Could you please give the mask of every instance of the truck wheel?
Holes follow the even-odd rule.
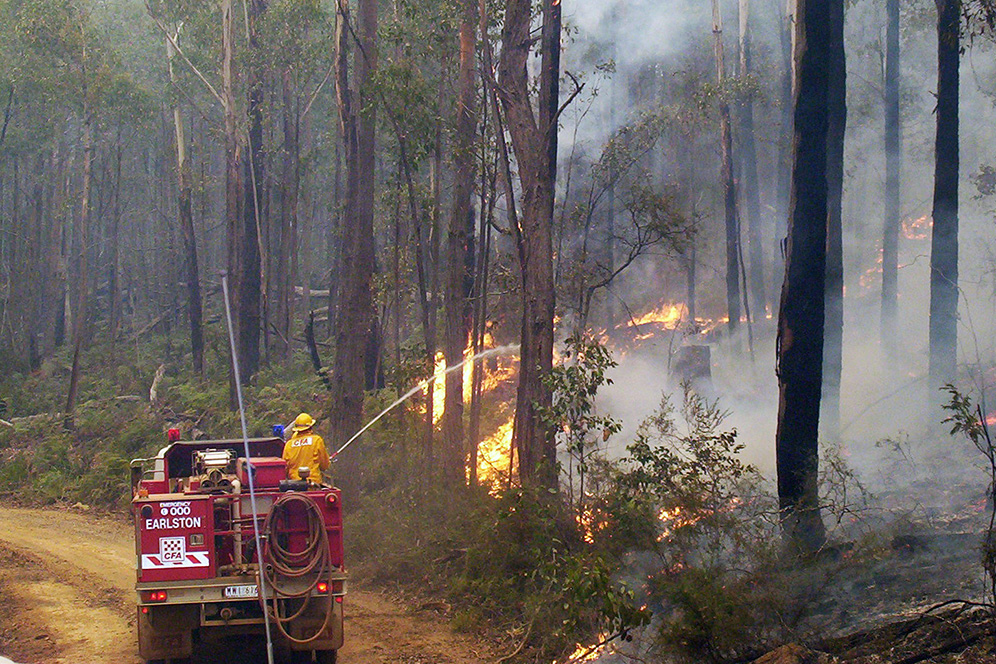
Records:
[[[325,650],[323,651],[315,651],[315,660],[316,664],[336,664],[337,658],[337,650]]]

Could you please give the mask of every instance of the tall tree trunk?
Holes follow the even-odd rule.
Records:
[[[258,65],[249,65],[247,74],[248,100],[248,144],[243,156],[243,196],[241,242],[242,260],[241,283],[238,292],[237,306],[240,311],[238,318],[239,364],[241,382],[246,385],[258,370],[260,362],[260,339],[263,277],[259,231],[265,224],[263,199],[266,179],[264,173],[263,126],[264,83],[262,68]],[[249,48],[251,53],[258,54],[260,48],[258,40],[259,24],[267,8],[267,0],[248,0]]]
[[[775,227],[775,245],[773,249],[772,291],[781,291],[784,275],[784,253],[787,234],[787,222],[790,215],[794,129],[794,63],[793,44],[795,29],[795,0],[787,0],[784,12],[779,11],[779,19],[783,67],[780,97],[779,155],[776,176],[777,205]]]
[[[827,175],[827,203],[828,209],[827,232],[826,294],[823,391],[821,411],[822,430],[829,439],[837,439],[840,427],[840,389],[843,357],[844,293],[842,226],[842,201],[844,170],[844,146],[847,114],[846,101],[846,59],[844,39],[844,8],[841,1],[830,2],[831,18],[831,58],[829,65]]]
[[[239,321],[242,311],[238,304],[242,302],[240,294],[243,284],[242,273],[245,268],[242,254],[244,241],[242,219],[242,184],[239,165],[241,160],[234,89],[233,64],[234,47],[233,34],[232,0],[222,0],[221,6],[222,22],[222,94],[224,103],[226,189],[225,193],[227,254],[228,272],[232,286],[231,300],[237,304],[232,311],[234,327],[237,335],[242,326]],[[237,409],[235,381],[239,379],[230,368],[230,408]],[[241,355],[241,341],[236,345]]]
[[[886,366],[894,367],[898,351],[898,250],[901,220],[900,179],[901,157],[900,134],[900,44],[899,23],[900,11],[899,0],[886,0],[887,14],[885,79],[885,135],[886,171],[882,265],[881,341],[886,360]]]
[[[764,257],[760,194],[757,169],[757,152],[755,140],[753,95],[749,93],[742,99],[740,118],[740,140],[743,183],[742,196],[745,202],[748,224],[749,291],[754,313],[763,318],[767,309],[767,303],[764,279]],[[749,0],[739,0],[740,48],[740,77],[745,80],[752,72],[753,45],[750,24]]]
[[[719,108],[721,136],[722,166],[721,176],[723,181],[725,212],[726,266],[726,288],[728,319],[728,328],[731,334],[738,330],[741,316],[740,300],[739,257],[739,227],[736,208],[737,198],[733,167],[731,122],[729,104],[724,97],[725,63],[723,40],[723,23],[719,0],[712,0],[714,45],[717,76],[717,85],[720,90],[720,104]]]
[[[69,387],[64,417],[64,425],[66,429],[74,429],[74,419],[79,387],[81,352],[87,329],[89,291],[88,264],[88,233],[90,218],[90,199],[93,144],[93,128],[89,110],[85,103],[83,114],[83,166],[80,209],[79,258],[79,270],[76,281],[79,289],[73,327],[73,356]]]
[[[959,124],[960,26],[961,0],[934,0],[937,7],[938,67],[937,117],[931,253],[929,344],[929,384],[934,404],[939,401],[939,388],[946,383],[953,383],[957,377],[957,310],[958,300]]]
[[[116,140],[114,176],[114,206],[112,214],[109,243],[110,247],[110,254],[108,265],[109,329],[109,334],[112,350],[115,346],[120,327],[121,313],[120,282],[120,243],[121,197],[122,143],[121,128],[119,124]]]
[[[507,0],[499,69],[500,92],[516,157],[522,194],[521,224],[513,228],[517,245],[522,282],[523,306],[520,357],[520,373],[513,430],[513,444],[518,454],[520,478],[523,484],[556,490],[558,486],[555,439],[551,430],[539,417],[539,409],[550,407],[553,395],[542,379],[552,368],[553,341],[554,291],[552,228],[557,160],[557,110],[559,99],[561,8],[559,0],[543,0],[542,55],[537,119],[530,99],[527,63],[530,51],[531,3],[527,0]]]
[[[359,42],[354,54],[354,89],[341,86],[347,82],[344,48],[339,50],[340,115],[346,149],[347,199],[343,228],[344,258],[336,324],[332,398],[330,412],[332,439],[337,444],[344,442],[360,428],[362,422],[367,338],[370,334],[373,318],[372,285],[374,259],[373,232],[373,205],[375,166],[375,135],[376,119],[372,85],[377,65],[376,41],[377,19],[377,0],[359,0]],[[344,490],[355,491],[360,487],[360,465],[355,450],[340,463]],[[347,0],[339,0],[339,42],[342,46],[351,32],[345,23],[350,20]]]
[[[183,241],[186,273],[188,308],[193,369],[196,374],[203,375],[202,303],[201,302],[196,240],[192,211],[192,189],[190,179],[190,169],[187,156],[185,133],[179,103],[175,102],[173,107],[174,137],[176,146],[178,197],[178,219]],[[171,42],[167,41],[169,72],[171,83],[176,86],[177,79],[173,64],[175,50]],[[179,31],[177,31],[175,40],[179,40]]]
[[[445,307],[447,326],[445,349],[446,364],[451,366],[463,361],[472,325],[472,302],[470,298],[473,282],[475,217],[471,202],[475,179],[476,87],[475,83],[476,55],[477,0],[461,0],[460,57],[458,81],[457,122],[453,151],[455,177],[452,210],[448,231],[447,274],[445,289]],[[463,416],[463,371],[452,371],[446,378],[443,436],[446,447],[442,466],[444,479],[452,486],[465,482],[465,466]]]
[[[281,191],[280,200],[280,246],[275,278],[280,287],[276,302],[279,357],[285,362],[290,360],[295,288],[299,280],[297,267],[300,263],[297,240],[298,232],[298,206],[300,171],[299,158],[299,130],[294,96],[291,87],[291,72],[288,68],[282,75],[283,118],[282,122],[283,138]],[[303,283],[304,292],[302,296],[306,302],[309,298],[310,284],[306,274]]]
[[[829,7],[844,0],[798,0],[795,54],[795,147],[785,275],[779,315],[777,372],[780,390],[776,446],[777,481],[782,527],[788,542],[800,552],[812,552],[821,547],[826,537],[818,502],[818,432],[822,378],[827,231],[827,172],[829,72],[826,64],[832,61],[832,18],[838,14]]]

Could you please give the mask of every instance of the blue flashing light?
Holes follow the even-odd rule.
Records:
[[[277,424],[272,426],[273,435],[282,439],[284,438],[285,432],[285,426],[281,424]]]

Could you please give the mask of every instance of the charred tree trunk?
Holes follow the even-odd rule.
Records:
[[[818,502],[818,432],[822,378],[827,230],[827,173],[829,73],[826,63],[832,61],[832,19],[836,14],[829,6],[843,1],[798,0],[797,7],[795,127],[795,144],[785,281],[782,290],[779,317],[777,370],[780,392],[776,446],[777,481],[783,532],[790,545],[800,552],[813,552],[823,545],[825,534]]]
[[[929,343],[929,382],[932,403],[939,402],[939,388],[946,383],[953,383],[957,376],[957,342],[959,193],[958,188],[959,164],[959,107],[960,45],[959,35],[961,8],[961,0],[935,0],[938,13],[937,35],[938,39],[938,69],[937,118],[931,254]]]
[[[827,204],[828,208],[827,233],[826,296],[824,354],[823,399],[821,409],[822,430],[830,439],[837,439],[840,427],[840,395],[844,314],[844,292],[842,225],[842,201],[844,170],[844,146],[847,114],[846,101],[846,58],[844,40],[844,7],[840,1],[830,2],[832,32],[831,37],[831,58],[829,65],[827,175]]]
[[[720,89],[720,104],[719,108],[721,136],[722,166],[721,174],[724,191],[726,254],[726,289],[729,333],[733,334],[738,330],[741,316],[740,300],[739,257],[739,227],[736,208],[737,202],[736,184],[734,178],[733,165],[731,121],[729,104],[724,97],[725,93],[722,89],[725,81],[725,61],[723,41],[723,24],[719,0],[713,0],[713,23],[714,45],[717,75],[717,85]]]
[[[453,152],[455,177],[452,210],[448,231],[447,276],[445,291],[445,306],[447,326],[445,349],[446,364],[452,366],[463,361],[472,325],[472,302],[470,298],[473,284],[475,217],[471,202],[475,179],[476,87],[475,83],[476,55],[477,0],[462,0],[459,39],[460,55],[458,82],[457,122]],[[453,371],[447,375],[446,382],[443,433],[446,449],[442,466],[445,481],[452,486],[465,483],[463,371]]]
[[[773,255],[773,278],[772,291],[781,290],[784,273],[784,255],[787,232],[787,221],[790,215],[794,129],[793,129],[794,117],[794,66],[793,43],[795,27],[795,0],[786,0],[786,7],[780,18],[781,47],[783,59],[783,71],[780,97],[781,101],[778,168],[776,170],[776,187],[778,199],[775,228],[775,243]]]
[[[330,413],[332,440],[339,445],[354,434],[362,424],[367,338],[370,334],[373,318],[372,285],[374,259],[373,232],[373,210],[376,119],[372,86],[377,64],[376,55],[377,7],[376,0],[360,0],[358,8],[360,22],[358,32],[359,42],[354,54],[354,88],[348,88],[344,45],[350,34],[348,1],[340,0],[338,14],[338,70],[340,121],[344,139],[347,191],[343,228],[342,278],[335,329],[335,348],[332,395]],[[341,470],[343,488],[353,492],[360,487],[360,466],[355,451],[342,461]]]
[[[192,191],[183,122],[178,102],[173,107],[174,131],[177,165],[178,203],[178,219],[184,246],[188,303],[188,308],[193,368],[196,374],[203,375],[203,359],[202,310],[196,240],[192,210]],[[172,44],[167,41],[169,71],[171,83],[175,85],[177,80],[173,65],[175,50]],[[179,31],[174,39],[179,40]],[[116,308],[112,304],[112,312]]]
[[[523,303],[520,360],[520,374],[513,431],[513,444],[519,456],[519,471],[522,484],[557,490],[558,484],[554,432],[539,418],[538,409],[552,405],[552,395],[541,379],[552,369],[554,292],[552,229],[557,160],[557,111],[559,100],[561,9],[560,0],[543,0],[542,57],[538,105],[539,117],[534,114],[529,92],[527,65],[530,49],[531,3],[527,0],[507,0],[499,70],[501,94],[518,167],[522,196],[521,224],[513,229],[517,244],[522,283]]]
[[[757,152],[755,140],[753,95],[749,93],[742,99],[740,119],[740,140],[743,178],[742,195],[746,208],[748,225],[749,293],[754,313],[763,317],[767,309],[767,303],[764,279],[764,256],[760,194],[757,169]],[[740,44],[740,77],[745,80],[751,75],[753,54],[752,33],[750,26],[750,15],[749,0],[739,0]]]
[[[885,78],[885,139],[886,173],[884,223],[882,258],[881,340],[887,366],[893,366],[897,357],[899,340],[898,317],[898,250],[901,220],[900,179],[901,157],[900,134],[900,69],[899,0],[886,0],[887,14]]]

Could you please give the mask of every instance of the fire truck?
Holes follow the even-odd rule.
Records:
[[[137,624],[140,655],[147,661],[166,664],[187,659],[202,645],[268,634],[278,662],[333,664],[343,641],[343,602],[347,577],[343,565],[342,516],[340,490],[322,482],[320,474],[300,469],[305,480],[288,480],[282,453],[283,436],[244,440],[179,441],[179,431],[170,429],[169,442],[153,459],[135,459],[131,464],[137,581]]]

